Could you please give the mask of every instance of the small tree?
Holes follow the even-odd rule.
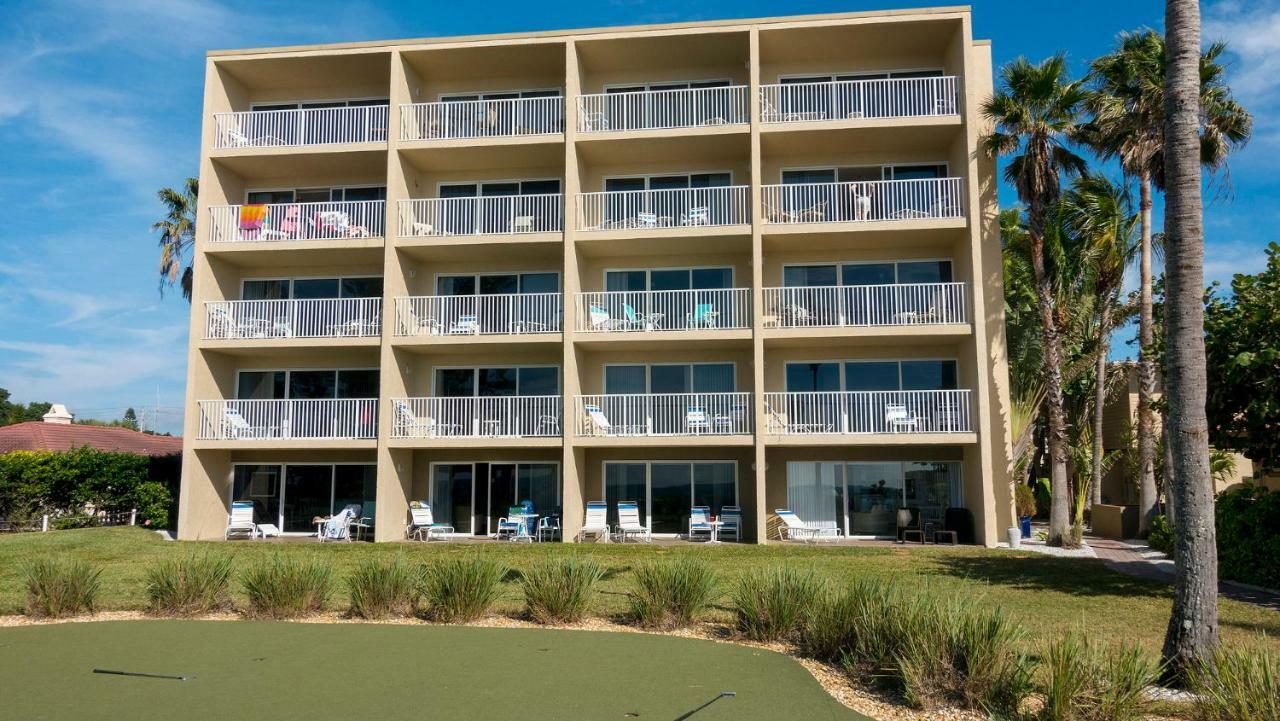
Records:
[[[126,409],[122,421],[121,426],[133,430],[139,430],[139,424],[136,412],[132,406]]]

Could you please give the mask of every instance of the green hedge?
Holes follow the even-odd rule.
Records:
[[[17,520],[37,518],[45,514],[53,516],[57,527],[74,526],[84,517],[85,505],[108,512],[123,512],[137,508],[139,524],[148,522],[155,527],[168,527],[173,500],[169,479],[156,477],[157,465],[153,459],[133,454],[103,451],[85,447],[63,452],[41,451],[16,451],[0,455],[0,516]]]
[[[1271,588],[1280,588],[1280,523],[1280,493],[1272,492],[1263,487],[1249,484],[1218,494],[1216,508],[1216,524],[1220,577]]]

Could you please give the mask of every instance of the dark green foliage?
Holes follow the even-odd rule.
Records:
[[[247,614],[256,617],[278,619],[295,618],[320,612],[324,609],[332,588],[332,572],[328,563],[318,558],[309,560],[289,559],[278,556],[273,556],[254,565],[243,575],[242,584],[248,600]]]
[[[749,639],[764,641],[772,641],[788,637],[801,626],[821,587],[811,570],[803,572],[789,566],[779,566],[772,569],[756,571],[743,577],[730,595],[739,632]]]
[[[442,622],[468,622],[479,618],[486,614],[500,595],[500,585],[509,568],[499,562],[474,554],[463,558],[446,558],[427,566],[424,571],[421,583],[421,596],[428,618]]]
[[[160,560],[148,568],[146,586],[150,609],[154,613],[168,615],[195,615],[222,609],[229,606],[228,588],[232,570],[232,562],[230,556],[206,552],[202,554],[190,553],[185,556]]]
[[[1174,531],[1166,516],[1162,514],[1154,517],[1147,540],[1149,546],[1153,549],[1171,555],[1174,551]]]
[[[418,598],[418,578],[411,566],[403,561],[400,555],[383,559],[369,559],[358,566],[346,580],[350,601],[350,612],[352,616],[369,619],[380,619],[395,615],[412,615],[416,610]]]
[[[596,586],[604,575],[604,568],[594,560],[575,555],[562,558],[549,559],[535,563],[523,575],[522,584],[529,617],[540,623],[570,623],[578,621],[585,615]]]
[[[137,523],[166,528],[172,501],[171,494],[163,479],[152,477],[153,459],[133,454],[102,451],[86,447],[64,452],[34,451],[16,451],[0,455],[0,517],[31,520],[48,513],[53,519],[55,528],[77,527],[90,523],[84,512],[85,506],[111,513],[124,513],[136,508],[138,512]]]
[[[641,625],[657,628],[670,628],[687,626],[697,620],[702,613],[707,610],[717,595],[718,579],[710,565],[696,558],[686,556],[670,561],[655,561],[640,565],[635,569],[633,588],[630,599],[632,615]]]
[[[1150,709],[1151,703],[1144,690],[1157,682],[1158,666],[1135,646],[1128,645],[1113,647],[1092,641],[1083,634],[1071,632],[1050,646],[1044,661],[1042,692],[1044,703],[1038,715],[1039,721],[1141,721]]]
[[[47,558],[36,558],[25,569],[25,583],[27,591],[26,613],[31,616],[55,618],[82,613],[93,613],[99,591],[101,569],[81,560],[67,560]]]
[[[1216,513],[1217,543],[1220,577],[1271,588],[1280,588],[1280,494],[1255,485],[1245,485],[1239,488],[1223,492],[1217,496]]]
[[[1189,670],[1191,688],[1199,697],[1196,706],[1196,721],[1280,721],[1280,658],[1265,648],[1234,647],[1222,646],[1214,654],[1210,662],[1193,665]]]

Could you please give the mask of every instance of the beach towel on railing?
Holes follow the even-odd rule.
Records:
[[[239,226],[241,231],[260,231],[265,223],[268,215],[268,207],[264,204],[249,204],[240,207],[239,216]]]

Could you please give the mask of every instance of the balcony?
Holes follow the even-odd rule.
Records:
[[[630,394],[576,396],[576,411],[581,420],[579,435],[587,437],[654,437],[743,435],[752,433],[753,415],[750,392],[712,393]]]
[[[761,187],[765,222],[773,224],[807,224],[853,222],[887,222],[921,220],[963,219],[963,179],[959,178],[922,179],[769,185]]]
[[[760,89],[761,122],[770,124],[842,120],[952,116],[958,114],[957,101],[958,78],[951,76],[938,77],[852,80],[825,82],[763,85]]]
[[[750,188],[746,186],[722,186],[717,187],[656,190],[614,191],[583,193],[578,194],[579,215],[578,228],[583,231],[634,230],[732,226],[750,223]]]
[[[747,329],[751,327],[751,311],[750,290],[743,288],[655,291],[626,291],[577,293],[577,332],[616,333],[658,331]]]
[[[455,438],[553,438],[561,436],[560,421],[562,410],[562,395],[545,396],[457,397],[428,397],[391,399],[395,411],[392,437],[399,439]]]
[[[210,340],[238,340],[247,339],[374,337],[380,336],[380,319],[381,299],[374,297],[358,298],[206,301],[204,338]]]
[[[364,399],[214,400],[199,401],[199,425],[197,439],[207,441],[311,440],[354,440],[377,439],[377,399]]]
[[[451,101],[400,105],[401,140],[408,141],[524,137],[562,133],[564,129],[564,99],[558,96],[489,100]]]
[[[563,229],[563,193],[526,195],[399,200],[399,238],[482,235],[512,235],[538,233],[560,233]]]
[[[578,97],[578,130],[583,133],[599,133],[644,130],[658,130],[748,124],[747,86],[727,86],[723,87],[626,92],[582,95]]]
[[[559,333],[562,325],[561,293],[526,293],[520,294],[465,295],[396,297],[396,335],[402,337],[425,336],[471,336],[509,334],[513,335]]]
[[[832,286],[828,287],[783,287],[763,288],[763,306],[767,315],[764,325],[775,328],[812,328],[962,324],[967,322],[965,295],[965,284],[961,282],[941,283]]]
[[[387,141],[388,109],[385,105],[220,113],[215,113],[214,149],[259,148],[279,148],[322,145],[382,142]]]
[[[211,220],[210,242],[218,243],[277,241],[326,240],[382,237],[385,220],[385,200],[350,201],[214,206],[210,208]]]
[[[931,434],[972,432],[970,389],[959,390],[889,391],[811,392],[771,392],[765,394],[767,427],[765,432],[770,435],[853,434]]]

